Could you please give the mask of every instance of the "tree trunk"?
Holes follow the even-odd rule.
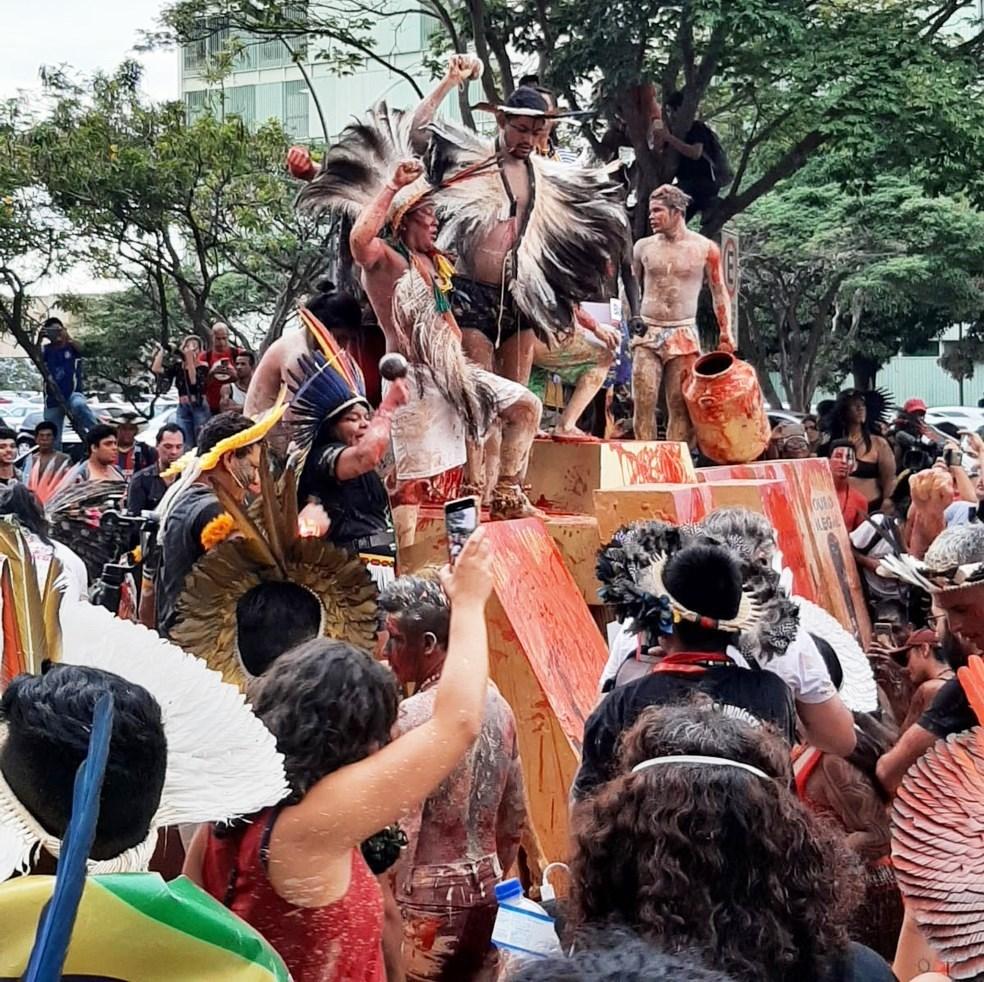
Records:
[[[874,389],[877,373],[881,366],[877,360],[856,352],[851,359],[851,370],[854,387],[863,391]]]

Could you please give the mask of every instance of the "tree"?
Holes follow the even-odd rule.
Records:
[[[925,196],[919,187],[894,177],[873,181],[866,194],[853,194],[834,184],[810,187],[808,174],[801,185],[794,183],[758,202],[737,222],[742,235],[745,315],[742,339],[761,374],[777,366],[788,402],[796,410],[806,410],[820,381],[836,384],[843,376],[857,350],[873,360],[892,356],[902,344],[928,339],[952,323],[977,316],[984,306],[984,216],[969,206],[950,198]]]
[[[49,276],[71,266],[74,256],[67,223],[53,208],[48,195],[37,186],[29,153],[18,136],[24,119],[17,99],[0,103],[0,330],[10,335],[26,353],[53,396],[61,405],[72,424],[81,435],[84,431],[57,387],[53,383],[42,356],[38,335],[38,324],[31,314],[30,295],[32,288]]]
[[[681,140],[699,116],[719,128],[735,164],[735,179],[718,205],[704,215],[703,231],[710,236],[808,163],[822,149],[836,146],[849,166],[846,178],[917,168],[934,191],[952,190],[978,178],[974,164],[981,154],[984,114],[980,58],[984,37],[979,24],[963,36],[950,27],[956,18],[975,9],[972,0],[943,0],[916,5],[904,0],[837,0],[822,4],[807,0],[610,0],[536,0],[525,5],[496,0],[320,0],[285,6],[276,0],[177,0],[165,6],[157,40],[197,43],[224,30],[234,30],[239,43],[256,43],[265,38],[318,40],[338,71],[351,71],[359,59],[382,58],[372,47],[370,28],[382,18],[417,12],[435,23],[435,47],[461,51],[470,43],[487,64],[482,83],[486,98],[495,101],[515,83],[514,54],[562,94],[573,108],[594,110],[618,130],[618,138],[636,152],[636,197],[644,202],[652,188],[673,178],[680,160],[675,151],[650,147],[649,82],[660,105],[678,90],[683,102],[671,128]],[[645,234],[645,208],[637,208],[634,217],[636,235]],[[584,135],[598,149],[597,127],[587,126]],[[461,94],[463,118],[471,120]]]
[[[225,319],[242,344],[250,341],[237,326],[237,319],[253,313],[271,318],[267,338],[278,336],[301,294],[331,268],[332,228],[295,212],[293,204],[294,187],[282,167],[288,140],[278,124],[268,123],[252,134],[235,115],[221,120],[208,115],[188,124],[181,104],[145,105],[137,95],[139,69],[127,62],[111,77],[99,77],[80,87],[58,72],[48,77],[48,92],[54,99],[50,114],[19,135],[30,151],[31,167],[55,206],[71,224],[82,258],[97,275],[122,279],[145,294],[145,308],[156,312],[161,340],[167,339],[177,318],[188,330],[204,337],[212,320]]]

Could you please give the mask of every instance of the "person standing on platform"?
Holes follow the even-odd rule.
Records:
[[[402,824],[410,844],[396,872],[396,897],[404,922],[404,961],[408,982],[448,982],[495,979],[497,957],[490,940],[496,913],[494,886],[516,861],[526,812],[514,712],[489,680],[480,734],[453,771]],[[384,588],[378,602],[387,639],[384,655],[403,686],[413,685],[413,694],[401,703],[396,729],[399,735],[414,729],[433,716],[436,693],[447,654],[451,607],[439,583],[405,575]]]
[[[730,353],[735,350],[731,319],[731,300],[723,279],[720,249],[713,241],[687,229],[685,214],[691,199],[678,188],[667,184],[652,191],[649,204],[650,223],[654,234],[635,243],[632,268],[642,290],[642,320],[631,343],[633,360],[634,435],[637,440],[657,440],[656,415],[661,383],[665,383],[668,420],[666,439],[694,443],[693,427],[683,396],[683,386],[701,352],[696,324],[699,295],[706,276],[710,287],[720,333],[718,349]]]

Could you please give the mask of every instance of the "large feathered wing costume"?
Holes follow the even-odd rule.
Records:
[[[517,305],[535,328],[551,336],[565,336],[572,332],[575,305],[605,295],[612,270],[630,244],[629,228],[621,191],[604,170],[564,165],[536,155],[530,158],[534,185],[532,205],[516,254],[515,268],[509,270],[508,287]],[[432,123],[427,165],[441,224],[438,247],[464,257],[474,254],[480,238],[498,221],[509,216],[510,202],[499,168],[488,166],[496,161],[497,150],[492,143],[463,128],[444,121]]]
[[[893,806],[892,857],[900,889],[922,933],[947,964],[947,975],[954,980],[977,980],[984,977],[984,781],[984,730],[979,726],[939,742],[912,766],[903,780]],[[973,655],[967,667],[959,670],[960,681],[979,720],[984,719],[984,661]]]
[[[179,824],[221,821],[256,812],[283,799],[288,791],[281,754],[277,751],[275,739],[251,710],[239,689],[225,683],[201,661],[141,626],[115,617],[107,609],[85,603],[65,603],[60,616],[67,640],[61,661],[113,673],[146,689],[160,705],[167,750],[165,778],[157,810],[145,840],[113,858],[88,862],[89,872],[112,873],[145,870],[157,843],[158,829]],[[62,843],[44,829],[0,780],[0,881],[29,868],[40,847],[58,857]]]

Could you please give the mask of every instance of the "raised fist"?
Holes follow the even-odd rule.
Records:
[[[288,151],[286,160],[288,172],[294,177],[300,180],[310,181],[315,176],[316,170],[308,148],[301,146],[292,146]]]
[[[458,84],[479,78],[484,67],[482,61],[473,55],[465,54],[454,54],[449,59],[447,77]]]
[[[397,187],[403,187],[413,183],[423,174],[423,164],[418,160],[404,160],[399,164],[394,172],[392,180]]]

